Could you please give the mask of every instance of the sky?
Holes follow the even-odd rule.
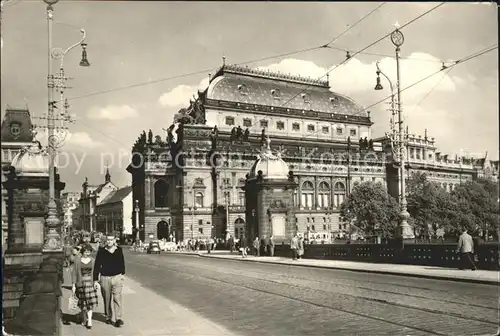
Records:
[[[189,104],[189,98],[207,83],[208,75],[222,65],[222,56],[230,64],[239,64],[313,77],[323,77],[329,69],[331,90],[350,97],[366,108],[390,95],[389,85],[383,79],[384,91],[373,91],[376,80],[376,62],[395,84],[396,76],[395,49],[388,37],[344,62],[347,50],[353,55],[392,31],[396,22],[401,26],[440,3],[426,2],[385,3],[359,23],[355,23],[383,3],[364,2],[175,2],[67,1],[61,0],[54,7],[53,47],[66,48],[80,40],[80,28],[86,29],[90,67],[78,67],[82,49],[76,48],[67,54],[64,60],[66,76],[72,77],[65,95],[75,120],[63,142],[58,163],[67,191],[78,191],[87,176],[90,184],[103,183],[106,162],[116,186],[130,185],[131,177],[126,171],[132,145],[143,129],[165,136],[162,129],[171,125],[174,113]],[[487,150],[489,159],[498,159],[498,54],[496,50],[457,65],[448,72],[441,72],[403,92],[401,98],[404,116],[410,132],[423,135],[426,128],[442,153],[483,156]],[[450,3],[445,4],[402,29],[405,39],[401,49],[401,87],[406,87],[440,70],[444,61],[446,66],[498,43],[497,7],[486,3]],[[12,0],[5,4],[2,21],[1,88],[2,118],[6,107],[28,107],[33,117],[41,117],[47,107],[47,49],[48,39],[45,3],[34,0]],[[382,136],[389,128],[388,103],[371,106],[372,136]],[[317,49],[278,57],[273,57],[309,48]],[[331,48],[315,48],[332,41]],[[40,128],[39,139],[47,136]],[[35,118],[35,123],[42,125],[42,120]],[[54,70],[59,68],[55,60]]]

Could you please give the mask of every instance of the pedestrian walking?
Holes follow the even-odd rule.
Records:
[[[272,257],[274,256],[274,250],[275,246],[274,237],[272,234],[269,240],[269,256]]]
[[[90,244],[85,244],[81,250],[82,255],[75,260],[74,269],[72,280],[73,285],[72,288],[73,294],[76,294],[78,301],[78,306],[81,310],[82,314],[82,325],[88,329],[92,329],[92,320],[93,310],[98,306],[97,284],[93,280],[92,276],[95,268],[95,261],[91,255],[93,250]]]
[[[254,254],[254,255],[258,257],[259,255],[260,257],[260,242],[259,237],[256,237],[253,242]]]
[[[298,240],[298,246],[297,253],[298,259],[301,259],[304,254],[304,241],[303,237],[299,237]]]
[[[121,247],[117,246],[115,236],[106,236],[106,246],[99,249],[96,258],[94,272],[94,281],[100,281],[101,291],[104,301],[104,311],[107,324],[112,324],[116,327],[123,325],[122,312],[122,293],[125,271],[124,255]],[[113,310],[110,308],[113,301]],[[113,312],[115,319],[113,324]]]
[[[459,238],[457,249],[457,253],[460,253],[460,268],[461,270],[465,269],[469,269],[476,270],[476,267],[473,260],[474,244],[472,237],[468,233],[466,228],[463,228],[461,236]]]
[[[290,248],[292,252],[292,256],[293,260],[297,260],[298,254],[297,252],[299,248],[299,241],[297,235],[298,234],[294,234],[294,235],[291,240],[290,244]]]
[[[247,250],[248,246],[246,238],[244,234],[240,239],[239,246],[240,246],[240,250],[242,253],[242,258],[248,257],[247,256]]]
[[[231,255],[233,252],[235,247],[235,243],[234,238],[230,234],[228,241],[228,248],[229,248]]]
[[[269,238],[265,235],[264,235],[261,242],[262,247],[262,251],[263,255],[267,256],[269,253]]]

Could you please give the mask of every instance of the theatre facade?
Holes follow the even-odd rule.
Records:
[[[293,195],[294,224],[297,232],[319,242],[343,235],[350,228],[340,218],[340,206],[355,184],[365,181],[381,182],[397,195],[397,172],[385,168],[391,157],[387,138],[372,139],[370,113],[350,98],[330,90],[328,80],[324,81],[224,64],[210,79],[208,88],[198,94],[188,107],[180,110],[164,136],[143,133],[134,145],[132,161],[127,169],[132,177],[134,211],[133,224],[142,240],[163,239],[173,235],[177,240],[213,238],[225,238],[228,233],[239,239],[245,230],[246,212],[244,187],[251,171],[260,154],[269,147],[272,153],[284,161],[293,175],[295,188]],[[436,179],[446,181],[456,177],[456,181],[472,178],[475,172],[473,164],[448,163],[437,151],[432,139],[421,139],[411,136],[411,155],[416,163],[408,165],[407,169],[433,169]]]

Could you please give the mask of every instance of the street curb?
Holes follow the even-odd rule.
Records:
[[[340,270],[365,273],[380,274],[411,277],[420,278],[449,281],[471,283],[491,285],[499,286],[500,281],[496,281],[476,279],[468,279],[434,275],[429,275],[409,273],[404,273],[388,271],[369,270],[359,269],[354,269],[337,266],[326,266],[312,265],[298,264],[286,263],[271,261],[263,261],[251,259],[245,259],[227,258],[221,257],[214,255],[209,256],[204,254],[191,254],[193,255],[197,255],[201,257],[208,258],[215,258],[219,259],[240,261],[261,263],[262,264],[269,264],[282,265],[304,267],[325,269],[336,270],[334,269]]]

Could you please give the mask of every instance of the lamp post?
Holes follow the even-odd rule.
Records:
[[[89,66],[86,56],[86,52],[84,43],[85,37],[85,30],[80,30],[83,36],[81,40],[64,51],[59,48],[52,49],[53,4],[57,4],[58,0],[43,0],[47,5],[46,9],[48,26],[48,109],[47,119],[48,148],[49,162],[49,192],[48,215],[46,221],[47,228],[43,251],[62,251],[62,244],[60,231],[61,223],[57,211],[57,206],[55,198],[55,174],[56,141],[55,130],[56,129],[55,120],[63,122],[68,121],[67,117],[64,113],[64,118],[55,118],[54,113],[56,106],[56,101],[54,101],[54,88],[60,89],[62,99],[65,86],[65,80],[68,79],[64,76],[63,65],[63,61],[65,54],[78,45],[82,45],[83,49],[81,66]],[[61,58],[61,64],[59,76],[52,73],[52,61],[57,58]],[[68,107],[66,103],[64,106],[60,106],[61,110]]]
[[[382,90],[383,88],[380,82],[380,73],[389,81],[391,89],[391,107],[393,118],[397,106],[398,122],[398,127],[397,132],[393,125],[394,121],[391,117],[391,125],[392,133],[390,136],[391,142],[396,144],[396,148],[397,152],[396,156],[399,162],[399,171],[400,195],[399,199],[400,203],[400,234],[401,238],[406,239],[414,238],[413,230],[408,223],[408,219],[410,216],[407,210],[405,164],[406,166],[405,155],[407,148],[404,132],[404,122],[402,114],[401,89],[400,72],[400,48],[404,42],[404,36],[399,29],[399,25],[395,24],[396,28],[391,35],[391,41],[396,48],[395,50],[396,56],[396,70],[397,80],[396,84],[397,96],[397,104],[393,84],[388,77],[380,69],[380,68],[377,62],[377,83],[374,90]]]
[[[136,199],[135,202],[135,209],[134,207],[136,222],[136,231],[135,235],[134,240],[137,240],[138,236],[140,241],[140,232],[142,228],[141,227],[139,217],[140,208],[139,207],[139,200]]]

